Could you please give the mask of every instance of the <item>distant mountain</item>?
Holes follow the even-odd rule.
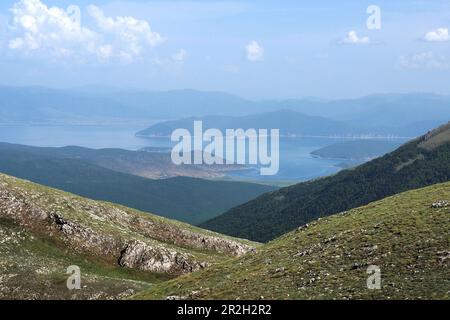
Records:
[[[377,140],[366,139],[362,140],[352,140],[333,144],[319,149],[310,153],[314,156],[331,159],[359,160],[363,160],[377,158],[398,148],[403,142],[396,140]]]
[[[87,95],[79,94],[75,92],[37,87],[0,87],[0,122],[5,123],[39,123],[43,124],[64,123],[81,123],[92,122],[109,119],[110,121],[117,120],[121,118],[139,118],[142,114],[115,101],[107,98],[96,95]]]
[[[373,95],[355,99],[347,99],[324,102],[293,100],[278,101],[279,108],[284,108],[306,113],[312,115],[323,116],[337,121],[341,121],[353,126],[358,126],[366,129],[367,132],[377,134],[388,134],[414,137],[445,123],[450,117],[450,96],[445,96],[423,93],[414,93],[410,94],[385,94]]]
[[[321,217],[327,216],[361,206],[394,194],[450,180],[450,122],[448,124],[437,129],[400,147],[395,151],[351,170],[344,170],[333,176],[303,183],[266,194],[245,204],[232,209],[222,215],[199,225],[204,228],[239,237],[260,241],[269,241],[282,234]]]
[[[450,261],[449,243],[450,183],[444,183],[400,194],[345,212],[313,222],[258,248],[256,253],[247,255],[237,260],[231,260],[164,283],[159,283],[135,295],[134,299],[165,299],[169,296],[176,296],[180,299],[211,300],[380,300],[386,299],[399,300],[417,300],[449,299],[450,279],[449,275]],[[374,273],[377,267],[381,273],[380,290],[370,290],[367,285],[369,276]]]
[[[123,91],[107,92],[100,95],[106,98],[112,99],[118,103],[125,105],[139,112],[144,115],[159,119],[163,118],[168,119],[196,116],[201,116],[210,114],[221,115],[243,115],[258,112],[259,107],[258,103],[251,101],[229,94],[221,92],[210,92],[191,90],[183,90],[163,91],[157,92],[153,91],[133,90]]]
[[[20,123],[61,124],[66,123],[85,124],[96,123],[100,124],[117,122],[134,121],[141,121],[145,119],[161,119],[185,117],[196,115],[205,115],[210,113],[230,115],[257,112],[257,104],[225,93],[215,92],[203,92],[191,90],[184,90],[161,92],[102,88],[51,89],[42,87],[0,87],[0,123]]]
[[[0,174],[0,245],[1,268],[0,299],[122,299],[159,282],[166,281],[178,275],[189,273],[244,254],[252,250],[256,244],[223,236],[181,223],[113,204],[85,199],[71,194]],[[67,267],[76,265],[82,273],[82,289],[75,292],[67,289]]]
[[[293,111],[287,110],[281,110],[267,113],[240,117],[222,116],[193,117],[179,120],[158,123],[145,130],[138,132],[137,136],[143,137],[162,136],[170,136],[175,129],[182,128],[187,129],[193,133],[193,125],[195,120],[201,120],[203,123],[203,130],[213,128],[221,130],[225,134],[225,129],[242,129],[246,130],[251,128],[258,129],[280,129],[280,135],[317,136],[342,135],[349,135],[363,133],[343,123],[316,116],[310,116]]]
[[[152,180],[111,170],[106,168],[111,155],[104,156],[110,152],[118,157],[117,162],[108,163],[112,167],[120,166],[125,167],[124,163],[119,164],[123,156],[120,150],[101,151],[97,152],[93,150],[72,148],[36,148],[3,144],[0,148],[0,172],[94,199],[112,202],[128,206],[137,209],[154,213],[166,217],[194,224],[207,220],[236,205],[246,202],[263,193],[274,190],[274,187],[248,183],[215,181],[184,177],[179,177],[160,180]]]
[[[282,110],[291,110],[311,116],[323,117],[345,125],[350,128],[364,129],[364,134],[395,135],[414,137],[441,124],[450,117],[450,97],[430,94],[395,94],[375,95],[354,99],[327,101],[317,99],[250,101],[226,93],[189,90],[178,90],[161,92],[127,89],[119,89],[95,86],[69,89],[52,89],[40,87],[4,87],[0,88],[0,123],[39,124],[107,124],[124,122],[143,123],[159,119],[177,119],[193,117],[203,117],[208,115],[235,116],[255,115]]]

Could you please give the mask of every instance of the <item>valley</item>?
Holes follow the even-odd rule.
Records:
[[[379,0],[375,3],[319,1],[88,0],[0,0],[0,304],[4,315],[20,316],[21,311],[44,317],[91,314],[88,307],[99,308],[102,316],[177,319],[288,319],[328,313],[360,316],[385,313],[397,303],[413,314],[427,300],[434,312],[441,305],[445,316],[450,298],[450,70],[450,6],[448,1]],[[363,305],[363,312],[356,312],[349,300]],[[73,299],[80,307],[71,309]]]
[[[160,300],[247,299],[259,300],[284,299],[449,299],[450,227],[450,186],[448,182],[395,195],[365,206],[313,221],[264,245],[221,235],[131,209],[103,202],[94,201],[0,174],[0,254],[0,299],[156,299]],[[66,268],[76,264],[81,270],[81,290],[69,291],[66,286]],[[371,265],[381,269],[381,290],[367,288],[368,269]]]
[[[168,113],[147,112],[137,99],[130,115],[124,116],[121,110],[126,95],[108,93],[109,98],[101,103],[111,103],[111,110],[93,109],[92,125],[69,125],[83,120],[91,103],[99,103],[89,91],[77,96],[74,102],[86,104],[87,109],[71,115],[70,108],[51,112],[63,118],[46,118],[52,121],[35,126],[49,109],[36,108],[29,123],[20,113],[1,112],[0,136],[5,142],[0,143],[0,299],[118,300],[123,299],[147,300],[270,299],[449,299],[449,235],[450,125],[444,125],[412,140],[402,136],[425,132],[443,121],[444,97],[416,96],[419,101],[433,102],[442,119],[431,112],[429,119],[419,125],[415,116],[409,116],[398,126],[391,127],[386,119],[373,117],[370,123],[360,118],[380,103],[388,108],[393,100],[402,107],[411,96],[367,97],[347,104],[337,116],[331,109],[343,102],[317,102],[317,110],[322,110],[327,117],[302,112],[304,102],[250,103],[265,107],[250,115],[232,114],[208,116],[205,110],[221,95],[184,92],[193,102],[208,98],[199,105],[202,116],[159,121],[156,116],[171,117]],[[169,155],[173,145],[166,136],[175,129],[192,125],[195,118],[205,121],[207,128],[281,128],[279,173],[272,177],[260,177],[258,165],[175,165]],[[29,95],[44,103],[64,101],[67,91],[56,98],[51,90],[44,94],[35,88]],[[81,270],[80,290],[68,290],[68,268],[74,266]],[[367,288],[370,270],[381,270],[381,291]],[[239,100],[222,95],[228,105]],[[95,125],[96,119],[107,119],[104,125]],[[177,97],[179,91],[162,94]],[[292,108],[271,110],[281,105]],[[133,118],[144,115],[151,120]]]
[[[450,219],[450,205],[447,199],[442,206],[432,206],[436,202],[450,198],[450,183],[445,183],[396,195],[368,205],[314,221],[278,238],[236,261],[227,261],[207,269],[159,284],[133,296],[134,299],[164,299],[168,296],[176,296],[181,299],[270,300],[306,300],[389,299],[450,299]],[[381,269],[381,290],[372,290],[367,287],[368,267],[374,265]]]

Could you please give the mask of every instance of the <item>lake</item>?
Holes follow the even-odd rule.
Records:
[[[170,138],[136,138],[135,133],[146,128],[132,125],[96,126],[78,126],[74,125],[60,126],[48,126],[12,125],[10,126],[0,126],[0,141],[4,142],[44,147],[79,146],[90,148],[118,148],[130,150],[138,150],[145,147],[155,147],[166,148],[171,146]],[[234,172],[229,175],[231,179],[282,182],[286,184],[303,181],[336,173],[341,169],[336,165],[344,162],[340,160],[314,158],[309,153],[324,146],[332,144],[340,140],[335,138],[280,138],[280,170],[276,176],[259,176],[259,170],[247,170]]]

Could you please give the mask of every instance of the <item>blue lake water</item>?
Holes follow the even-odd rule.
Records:
[[[145,128],[137,126],[78,126],[71,125],[67,126],[0,126],[0,142],[6,142],[36,146],[57,147],[73,145],[91,148],[120,148],[130,150],[138,150],[145,147],[157,147],[166,148],[171,146],[170,138],[140,138],[135,136],[136,132]],[[336,165],[343,160],[319,159],[311,156],[310,152],[322,147],[335,143],[339,139],[325,138],[280,138],[280,170],[276,176],[260,176],[259,170],[248,170],[231,173],[232,178],[251,180],[290,181],[302,181],[333,174],[340,170]]]

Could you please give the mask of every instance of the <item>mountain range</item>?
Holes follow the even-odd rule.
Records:
[[[245,130],[253,128],[272,129],[280,129],[280,134],[286,136],[325,136],[338,135],[342,136],[351,135],[363,134],[365,130],[359,130],[343,123],[316,116],[311,116],[293,111],[287,110],[281,110],[262,114],[243,116],[239,117],[227,116],[217,116],[193,117],[179,120],[160,122],[136,134],[140,137],[166,137],[171,135],[173,131],[179,128],[184,128],[193,133],[194,121],[202,121],[204,130],[213,128],[218,129],[225,133],[228,128]]]
[[[270,243],[262,245],[255,242],[230,237],[111,203],[92,200],[6,175],[0,173],[0,299],[164,299],[169,300],[230,299],[449,299],[449,243],[450,185],[449,181],[450,123],[402,146],[394,152],[352,170],[344,171],[334,176],[298,185],[262,196],[256,203],[273,206],[255,208],[262,214],[251,217],[254,209],[241,210],[243,228],[237,231],[246,230],[247,219],[252,218],[255,229],[274,238]],[[38,175],[50,169],[56,178],[68,172],[49,167],[47,161],[77,161],[59,156],[50,158],[51,148],[36,155],[28,147],[12,146],[12,150],[0,153],[14,159],[20,169],[23,161],[30,161],[36,168],[22,167]],[[75,292],[67,290],[68,266],[78,267],[82,275],[82,287]],[[279,202],[295,213],[311,212],[307,224],[301,223],[302,215],[289,215],[289,211],[280,212]],[[378,272],[380,290],[369,290],[369,278]],[[98,177],[95,172],[85,171],[77,178]],[[85,166],[95,166],[87,161],[78,159]],[[184,187],[185,194],[198,186]],[[283,228],[293,230],[283,234]],[[252,208],[254,201],[245,206]],[[270,228],[279,225],[280,229]],[[160,182],[165,180],[146,180]]]
[[[103,87],[89,87],[65,89],[53,89],[41,87],[11,87],[1,86],[0,91],[0,123],[7,124],[96,124],[129,122],[141,124],[159,119],[177,119],[212,115],[219,116],[241,116],[256,115],[283,110],[291,110],[310,116],[318,116],[358,130],[363,129],[365,134],[396,135],[414,137],[441,124],[450,117],[450,97],[424,93],[408,94],[382,94],[353,99],[345,99],[330,101],[323,101],[316,99],[303,99],[252,101],[221,92],[206,92],[186,90],[159,92],[129,89],[118,89]],[[319,130],[326,130],[320,126]]]

